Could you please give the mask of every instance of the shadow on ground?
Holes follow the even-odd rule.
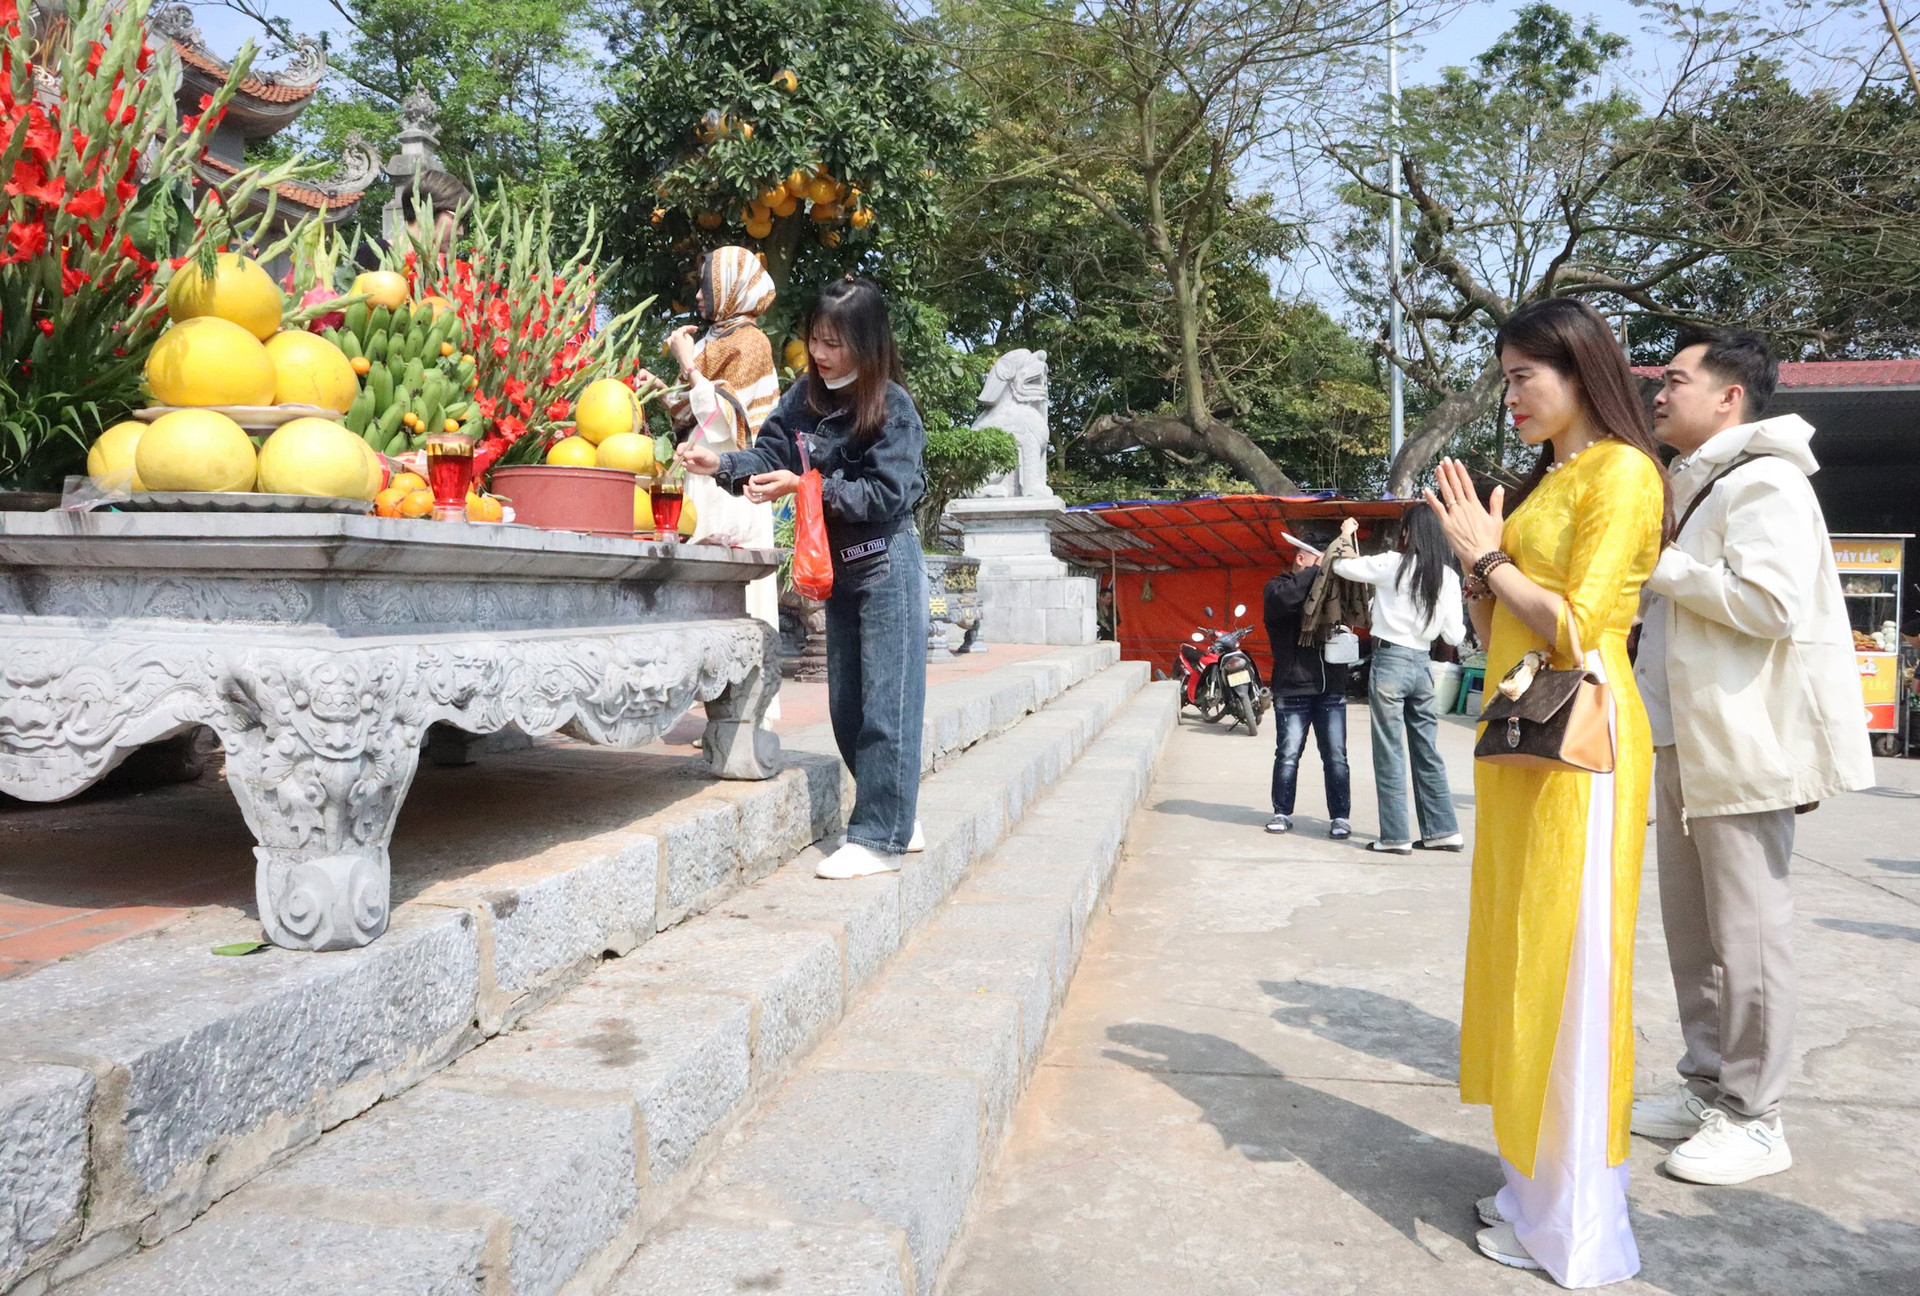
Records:
[[[1920,943],[1920,928],[1898,924],[1823,917],[1814,920],[1816,925],[1835,931],[1870,937],[1883,940],[1904,940]]]
[[[1409,1066],[1452,1084],[1458,1080],[1459,1030],[1455,1023],[1397,998],[1358,988],[1326,985],[1298,979],[1284,982],[1262,981],[1261,990],[1288,1005],[1271,1014],[1275,1020],[1360,1053]]]
[[[1869,857],[1866,862],[1884,870],[1908,874],[1920,875],[1920,860],[1879,858]]]

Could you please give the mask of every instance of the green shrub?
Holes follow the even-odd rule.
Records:
[[[929,489],[916,514],[923,545],[931,549],[938,543],[940,519],[947,503],[981,487],[992,475],[1013,471],[1019,463],[1018,445],[1011,434],[998,428],[977,429],[951,424],[939,426],[930,419],[924,462]]]

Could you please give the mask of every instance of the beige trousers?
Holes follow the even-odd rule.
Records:
[[[1795,827],[1792,808],[1740,815],[1694,817],[1683,824],[1679,769],[1674,747],[1656,750],[1657,848],[1659,887],[1668,953],[1686,1049],[1678,1071],[1696,1095],[1741,1119],[1775,1118],[1786,1088],[1797,996],[1790,932],[1793,911],[1789,874]]]

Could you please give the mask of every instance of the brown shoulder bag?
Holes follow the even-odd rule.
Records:
[[[1614,767],[1614,747],[1609,719],[1611,702],[1608,686],[1586,668],[1574,611],[1569,604],[1566,614],[1576,670],[1538,669],[1515,698],[1495,689],[1481,714],[1486,726],[1475,746],[1475,758],[1493,763],[1584,773],[1611,773]],[[1503,684],[1520,676],[1526,665],[1525,658],[1509,672]]]

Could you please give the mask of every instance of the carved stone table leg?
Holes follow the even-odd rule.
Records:
[[[708,766],[717,777],[742,780],[763,780],[778,772],[781,749],[779,737],[761,726],[781,683],[778,637],[770,627],[764,627],[763,650],[761,664],[705,705],[708,721],[703,737]]]
[[[223,735],[229,782],[258,843],[256,881],[260,918],[270,940],[283,947],[312,951],[365,946],[385,931],[389,916],[389,842],[398,811],[414,775],[425,727],[412,708],[402,650],[387,648],[353,652],[296,650],[252,651],[232,662]]]

